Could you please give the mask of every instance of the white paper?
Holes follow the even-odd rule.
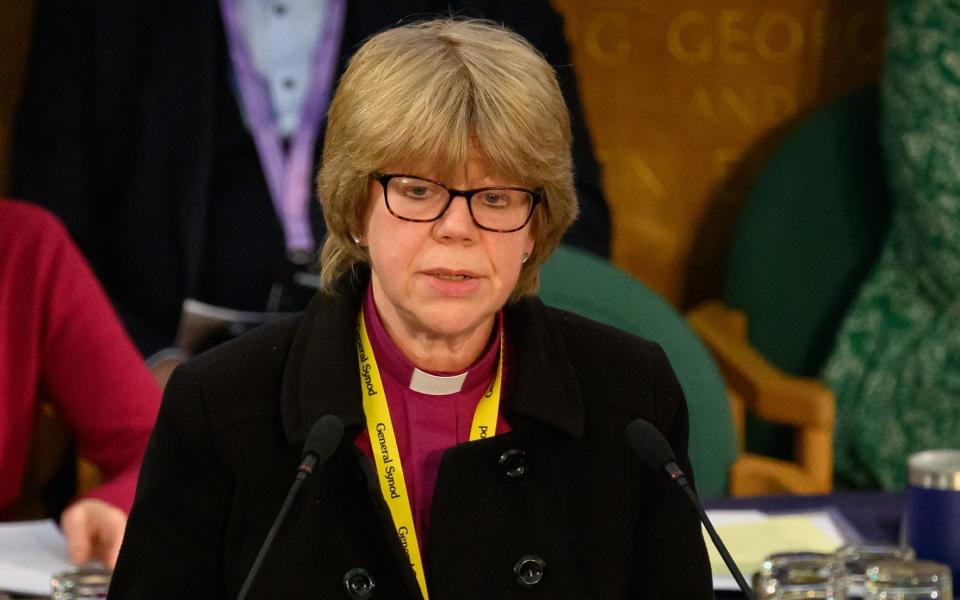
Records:
[[[52,520],[5,523],[0,524],[0,590],[21,594],[39,596],[49,596],[51,592],[50,576],[75,567],[69,562],[66,542],[60,530]]]
[[[708,510],[707,513],[712,523],[716,526],[764,521],[772,516],[801,515],[809,519],[812,525],[835,542],[837,548],[850,540],[845,540],[840,530],[829,512],[817,511],[768,514],[755,510],[733,510]],[[713,574],[713,585],[715,590],[730,591],[740,590],[734,577],[726,572]],[[737,559],[737,547],[728,547],[729,552],[742,571],[743,567]],[[712,541],[704,531],[705,544],[711,545]],[[749,583],[753,573],[745,572],[743,574]],[[795,550],[793,547],[785,550]]]

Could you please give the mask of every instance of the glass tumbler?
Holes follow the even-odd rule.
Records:
[[[109,569],[97,567],[82,567],[58,573],[51,578],[52,593],[51,600],[101,600],[106,598],[112,573]]]
[[[758,599],[771,600],[845,600],[845,588],[843,580],[843,572],[833,555],[808,552],[776,553],[768,556],[764,561],[760,571],[754,579],[755,594]]]
[[[845,584],[848,598],[863,598],[865,593],[867,569],[872,565],[885,560],[913,560],[915,557],[913,549],[907,546],[902,546],[878,543],[855,543],[846,545],[837,550],[835,557],[844,572]]]
[[[952,600],[951,572],[949,566],[932,561],[882,561],[869,567],[867,571],[866,593],[865,598],[869,600]]]

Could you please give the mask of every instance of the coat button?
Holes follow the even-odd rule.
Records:
[[[518,480],[524,477],[528,469],[526,457],[526,453],[522,450],[516,449],[512,449],[503,453],[500,457],[498,462],[504,477],[511,480]]]
[[[535,555],[528,555],[519,559],[514,566],[514,572],[517,583],[523,587],[529,588],[535,586],[542,580],[546,563],[543,559]]]
[[[376,585],[371,575],[365,569],[359,568],[355,568],[350,570],[344,575],[343,580],[344,585],[349,597],[364,600],[372,598]]]

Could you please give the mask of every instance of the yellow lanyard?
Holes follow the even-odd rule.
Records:
[[[379,370],[366,328],[362,309],[358,321],[358,342],[357,346],[364,413],[382,495],[388,506],[400,541],[408,556],[424,598],[428,600],[427,587],[410,503],[402,468],[395,434]],[[499,359],[495,377],[478,404],[472,423],[470,433],[470,441],[483,439],[495,433],[501,392],[503,357],[503,335],[501,329]]]

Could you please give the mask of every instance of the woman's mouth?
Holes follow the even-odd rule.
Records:
[[[468,276],[461,274],[451,274],[435,273],[431,275],[435,276],[434,277],[444,281],[463,281],[472,278]]]
[[[426,269],[423,273],[435,291],[445,296],[466,296],[475,293],[478,287],[480,280],[480,275],[471,271],[455,270],[439,268],[440,269]]]

